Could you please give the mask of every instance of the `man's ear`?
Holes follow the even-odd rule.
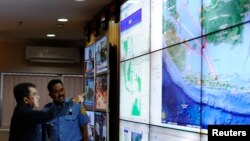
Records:
[[[23,100],[25,104],[28,104],[28,97],[24,97]]]
[[[53,98],[51,93],[49,93],[49,95],[52,99]]]

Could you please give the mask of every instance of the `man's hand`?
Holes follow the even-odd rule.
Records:
[[[71,98],[74,103],[83,103],[84,101],[84,97],[86,94],[87,93],[84,93],[80,94],[76,96],[75,96],[72,98]]]

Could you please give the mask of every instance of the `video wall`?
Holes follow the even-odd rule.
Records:
[[[109,114],[109,78],[110,74],[109,65],[109,43],[108,36],[103,36],[93,44],[86,47],[84,53],[85,58],[84,62],[84,71],[85,77],[84,90],[85,94],[84,99],[84,104],[86,108],[88,116],[89,116],[90,120],[88,127],[89,141],[109,141],[109,131],[108,133],[109,124],[108,120]]]
[[[121,7],[120,33],[121,37],[120,42],[120,52],[121,56],[120,69],[120,141],[164,141],[167,137],[171,140],[184,141],[188,140],[193,141],[201,140],[203,141],[207,140],[207,131],[208,125],[241,125],[250,124],[250,41],[248,35],[250,32],[250,0],[232,0],[228,1],[210,0],[128,0]]]

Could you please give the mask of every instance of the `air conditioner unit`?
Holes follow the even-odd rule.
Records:
[[[26,46],[25,49],[25,59],[30,61],[31,62],[36,62],[53,63],[79,63],[80,61],[80,57],[79,48],[59,47],[38,46],[37,46]]]

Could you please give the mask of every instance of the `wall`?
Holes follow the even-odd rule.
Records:
[[[10,130],[0,130],[0,140],[3,141],[8,141],[9,131]]]
[[[25,48],[26,42],[19,42],[13,41],[9,42],[3,41],[0,40],[0,72],[14,72],[37,73],[45,73],[68,74],[79,74],[83,73],[83,63],[77,64],[59,64],[39,63],[31,63],[26,61],[25,58]],[[97,37],[91,35],[91,40],[85,45],[87,46],[93,43],[105,34],[109,36],[110,44],[116,46],[116,54],[117,62],[119,62],[119,42],[120,37],[119,32],[119,23],[117,23],[109,22],[109,29]],[[118,140],[119,130],[117,130],[119,127],[119,121],[118,123],[119,115],[119,97],[115,97],[116,100],[114,104],[116,109],[115,110],[111,115],[115,120],[112,121],[111,126],[112,138]],[[9,134],[8,130],[0,130],[0,140],[3,141],[7,141],[8,139],[8,134]],[[118,95],[119,91],[119,81],[115,80],[116,82],[116,90],[115,90]],[[119,63],[116,66],[117,74],[116,72],[117,80],[119,77]]]
[[[82,62],[78,64],[63,64],[43,63],[32,63],[25,60],[25,45],[27,45],[27,43],[26,42],[14,41],[1,41],[0,39],[0,72],[17,72],[34,73],[38,73],[67,74],[82,74],[83,70],[83,64]],[[0,141],[8,141],[9,131],[0,129]]]
[[[27,43],[23,42],[6,42],[0,41],[0,72],[22,72],[41,73],[49,73],[68,74],[78,74],[82,73],[83,69],[83,63],[75,64],[64,64],[44,63],[32,63],[25,60],[25,45],[27,45]]]

